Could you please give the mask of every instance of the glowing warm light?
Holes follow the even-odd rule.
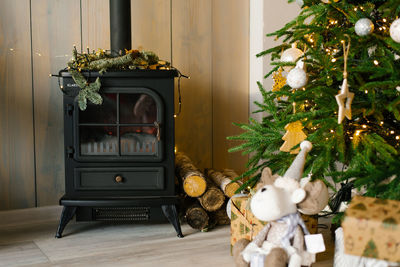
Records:
[[[178,153],[176,152],[178,151],[176,145],[174,148],[174,153]]]
[[[365,94],[368,94],[368,90],[365,90]]]
[[[380,63],[376,60],[375,60],[372,62],[376,65],[378,65]]]
[[[394,134],[395,132],[396,131],[392,130],[391,129],[390,134]]]
[[[396,140],[399,140],[400,138],[400,136],[396,136]]]
[[[361,132],[361,130],[357,130],[355,133],[356,136],[359,136]]]
[[[363,129],[367,128],[367,125],[362,125],[362,128],[365,128]]]
[[[330,61],[332,62],[336,62],[336,58],[334,58]]]
[[[384,17],[383,22],[387,22],[387,19],[385,18]]]

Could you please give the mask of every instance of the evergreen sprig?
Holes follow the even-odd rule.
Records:
[[[393,41],[389,34],[390,23],[395,19],[400,10],[400,0],[348,0],[332,1],[327,4],[317,0],[304,0],[304,5],[299,15],[280,29],[267,35],[280,38],[283,43],[257,54],[258,57],[269,55],[275,68],[264,77],[268,77],[282,67],[296,64],[280,62],[281,51],[296,43],[299,48],[306,51],[302,59],[307,66],[308,83],[303,90],[293,91],[287,84],[279,91],[271,92],[258,83],[263,101],[255,103],[258,108],[254,113],[263,113],[261,122],[252,119],[246,124],[235,124],[244,131],[236,136],[227,138],[242,142],[229,150],[233,152],[238,151],[251,156],[247,164],[247,171],[239,178],[250,177],[241,189],[254,185],[260,177],[260,171],[267,166],[275,173],[283,174],[290,165],[295,155],[279,151],[286,124],[296,121],[301,121],[308,139],[314,144],[306,163],[305,174],[312,171],[314,179],[322,179],[334,190],[338,189],[338,185],[353,183],[356,187],[364,189],[367,195],[382,196],[387,198],[400,199],[400,183],[398,177],[387,183],[388,177],[399,175],[400,103],[400,44]],[[343,80],[344,59],[342,41],[350,38],[351,46],[347,62],[349,88],[355,95],[352,105],[352,120],[345,119],[340,125],[337,121],[338,106],[335,99]],[[360,18],[369,18],[375,25],[375,32],[363,37],[355,34],[354,25]],[[296,103],[295,114],[292,104]]]

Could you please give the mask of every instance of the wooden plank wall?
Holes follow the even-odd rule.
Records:
[[[80,49],[109,49],[109,0],[27,0],[21,1],[5,0],[0,2],[0,162],[0,209],[7,209],[49,205],[56,204],[64,189],[64,165],[62,117],[62,95],[57,86],[57,80],[48,78],[49,73],[57,73],[71,57],[71,51],[74,44]],[[178,150],[186,152],[200,168],[213,167],[218,169],[232,168],[242,172],[247,159],[239,154],[228,154],[227,150],[232,144],[226,141],[226,137],[240,132],[231,122],[246,122],[248,117],[248,63],[249,1],[232,0],[131,0],[132,10],[132,47],[154,51],[163,59],[170,61],[183,73],[189,75],[191,80],[182,79],[182,114],[176,118],[176,145]],[[9,52],[12,47],[18,49],[13,53]],[[19,16],[18,23],[12,23]]]
[[[227,154],[227,150],[238,143],[226,140],[226,136],[238,135],[241,131],[238,127],[232,125],[232,122],[244,123],[248,121],[249,113],[249,13],[249,1],[237,0],[218,0],[212,2],[212,18],[213,22],[212,37],[212,64],[213,76],[212,83],[213,95],[212,99],[213,111],[213,166],[218,169],[229,167],[242,172],[247,161],[247,157],[242,156],[241,153]]]
[[[182,106],[182,112],[176,119],[176,144],[177,150],[185,152],[195,163],[200,168],[210,168],[212,165],[212,122],[213,118],[212,113],[212,67],[211,63],[212,53],[212,22],[211,17],[212,1],[182,0],[173,0],[172,24],[173,32],[172,38],[173,50],[173,64],[183,73],[190,76],[190,79],[181,79]]]
[[[62,94],[58,86],[57,79],[48,77],[50,73],[58,73],[59,70],[65,68],[65,64],[72,56],[71,49],[75,43],[80,48],[80,4],[79,0],[36,0],[32,2],[32,42],[33,64],[33,78],[34,98],[36,169],[37,205],[41,206],[55,204],[64,191],[64,167],[63,122]]]
[[[32,76],[30,22],[30,0],[10,1],[0,1],[0,114],[0,209],[9,209],[29,207],[35,206],[34,148],[34,140],[32,98]]]

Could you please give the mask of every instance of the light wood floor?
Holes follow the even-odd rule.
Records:
[[[60,239],[54,238],[61,210],[58,206],[47,207],[21,210],[5,211],[0,212],[0,266],[97,266],[132,266],[147,267],[154,266],[165,267],[196,266],[217,267],[234,266],[233,260],[230,254],[230,230],[229,226],[218,227],[209,232],[199,232],[186,225],[182,226],[185,237],[181,239],[177,237],[171,224],[119,224],[115,225],[96,222],[70,222],[64,231],[64,237]],[[325,230],[324,234],[328,251],[318,255],[318,262],[312,266],[319,267],[325,267],[332,266],[333,248],[329,233]]]

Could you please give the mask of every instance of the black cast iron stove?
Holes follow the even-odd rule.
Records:
[[[56,236],[60,238],[67,223],[76,215],[76,221],[161,221],[167,218],[173,225],[179,237],[183,237],[181,230],[176,206],[178,202],[174,172],[174,79],[177,75],[177,70],[135,70],[131,71],[109,71],[101,76],[103,105],[88,104],[86,111],[79,110],[75,97],[80,90],[68,72],[61,72],[65,94],[63,99],[64,115],[65,175],[65,194],[59,203],[64,206]],[[111,28],[111,48],[113,52],[130,48],[130,0],[110,0]],[[84,73],[90,83],[94,81],[100,73]],[[129,39],[125,36],[128,31]]]

